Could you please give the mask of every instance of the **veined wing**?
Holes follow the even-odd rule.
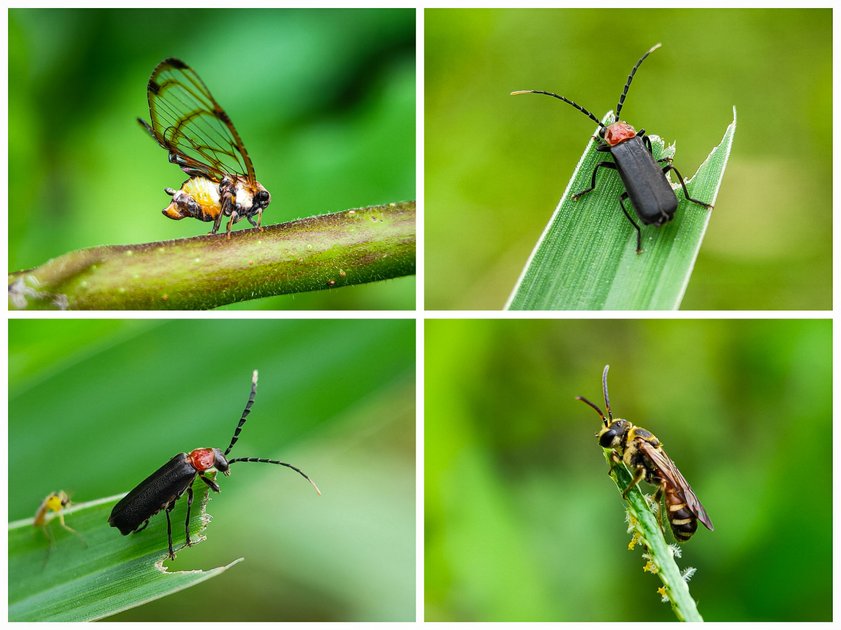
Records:
[[[655,448],[643,440],[640,444],[640,449],[652,460],[657,467],[659,472],[665,479],[682,492],[688,508],[710,531],[714,529],[710,519],[701,503],[688,483],[672,460],[660,449]]]
[[[203,175],[219,181],[226,175],[236,175],[245,177],[252,183],[256,181],[253,166],[240,137],[232,122],[195,71],[180,59],[170,58],[161,62],[154,70],[148,82],[147,92],[151,121],[150,125],[138,119],[160,145],[170,153],[170,161],[177,164],[189,175]]]

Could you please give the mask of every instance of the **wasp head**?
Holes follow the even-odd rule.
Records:
[[[624,442],[624,438],[632,426],[629,421],[622,419],[616,419],[602,428],[597,435],[600,446],[606,448],[619,449]]]

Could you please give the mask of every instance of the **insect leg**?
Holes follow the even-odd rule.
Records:
[[[641,466],[636,469],[634,476],[631,481],[622,493],[623,499],[627,499],[628,495],[633,487],[634,487],[644,478],[645,474],[645,469]]]
[[[668,507],[665,503],[664,494],[664,484],[661,483],[654,496],[654,502],[656,503],[659,516],[660,526],[665,535],[666,530],[665,519],[665,512]]]
[[[199,476],[203,482],[205,482],[211,489],[217,493],[221,491],[219,485],[213,480],[206,477],[202,474],[199,474]]]
[[[599,168],[607,168],[615,170],[619,170],[615,163],[603,161],[597,164],[593,171],[591,181],[591,186],[588,188],[572,195],[572,199],[577,201],[582,196],[594,190],[596,183],[596,176]]]
[[[167,523],[168,547],[170,560],[175,558],[175,554],[173,550],[172,533],[170,514],[175,505],[175,501],[173,500],[166,506],[165,511]]]
[[[686,199],[697,204],[702,206],[708,209],[712,209],[713,205],[701,201],[690,197],[685,183],[683,178],[677,169],[673,165],[669,164],[669,165],[663,168],[664,175],[670,171],[674,171],[681,185]]]
[[[187,500],[187,504],[185,524],[186,540],[186,546],[191,546],[189,523],[190,519],[191,507],[193,500],[193,494],[192,487],[188,485],[187,492],[188,497]]]
[[[639,226],[633,219],[631,215],[626,208],[624,204],[624,200],[628,198],[627,190],[620,195],[620,205],[626,217],[631,223],[634,227],[637,232],[637,245],[636,250],[637,254],[642,253],[641,240],[641,230]]]

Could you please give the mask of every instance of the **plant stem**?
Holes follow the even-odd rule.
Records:
[[[105,246],[69,252],[34,269],[9,274],[9,309],[207,309],[240,301],[275,295],[326,289],[410,275],[415,272],[415,202],[401,202],[334,213],[267,227],[233,232],[228,239],[222,234],[135,245]]]
[[[683,621],[703,621],[696,604],[689,591],[688,585],[675,561],[673,549],[667,544],[658,520],[639,487],[635,486],[628,494],[626,502],[629,517],[635,532],[635,540],[641,540],[647,549],[644,555],[649,562],[644,569],[655,573],[663,583],[663,595],[667,597],[678,620]],[[612,464],[609,451],[605,451],[606,457],[611,467],[610,473],[621,493],[630,483],[633,477],[623,464]]]

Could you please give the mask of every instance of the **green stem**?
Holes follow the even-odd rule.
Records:
[[[644,554],[649,563],[644,569],[655,573],[663,583],[663,593],[670,603],[677,618],[681,621],[703,621],[696,604],[690,593],[688,585],[675,561],[672,547],[667,544],[658,520],[639,487],[635,486],[629,493],[626,502],[628,512],[635,535],[635,540],[639,540],[647,549]],[[611,467],[610,473],[621,493],[631,482],[632,476],[625,466],[620,464],[611,464],[610,452],[606,450],[605,455]]]
[[[326,289],[415,274],[415,202],[401,202],[346,211],[303,219],[263,228],[236,231],[228,238],[221,234],[137,245],[104,246],[70,252],[33,269],[9,274],[9,309],[207,309],[245,300],[275,295]]]

